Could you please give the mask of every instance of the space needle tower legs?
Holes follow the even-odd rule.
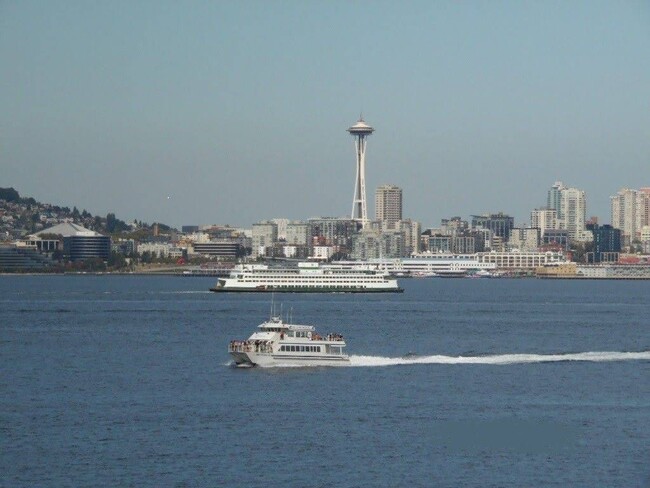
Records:
[[[366,137],[372,134],[374,129],[368,125],[360,118],[358,122],[347,130],[355,138],[356,160],[356,177],[351,219],[361,222],[362,228],[365,228],[368,222],[365,182],[365,165]]]

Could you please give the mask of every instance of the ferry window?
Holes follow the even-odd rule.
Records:
[[[283,344],[280,349],[281,351],[285,351],[285,347]]]
[[[321,346],[316,346],[316,352],[321,352]]]

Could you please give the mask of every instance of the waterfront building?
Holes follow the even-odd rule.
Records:
[[[491,231],[493,237],[501,237],[503,241],[507,241],[509,239],[511,231],[514,226],[514,218],[499,211],[499,213],[495,214],[472,215],[472,229],[486,229]]]
[[[337,250],[332,246],[314,246],[312,252],[312,258],[319,261],[326,261],[330,260]]]
[[[566,262],[566,258],[563,253],[550,251],[544,252],[526,252],[522,251],[500,252],[491,251],[491,252],[478,253],[478,260],[482,263],[493,263],[498,269],[509,270],[532,270],[542,266]]]
[[[383,229],[395,229],[398,222],[402,220],[402,189],[393,185],[383,185],[377,188],[375,200],[376,214],[376,220],[381,221]]]
[[[69,222],[64,222],[36,233],[35,236],[39,237],[51,235],[60,236],[63,242],[63,255],[72,261],[79,261],[97,258],[107,261],[109,258],[111,250],[111,238],[73,223]]]
[[[241,245],[238,241],[229,239],[218,239],[201,242],[194,242],[189,249],[189,254],[197,254],[209,257],[217,257],[233,259],[242,255],[243,255],[244,251]]]
[[[645,254],[650,254],[650,225],[646,225],[641,228],[640,236],[641,248],[641,252]]]
[[[111,248],[112,251],[127,256],[131,255],[135,253],[137,247],[135,241],[132,239],[120,239],[117,241],[112,243]]]
[[[282,253],[283,257],[291,259],[296,259],[305,260],[311,257],[310,256],[309,247],[304,245],[288,245],[284,244],[286,245],[281,245],[282,249]]]
[[[267,255],[267,248],[271,248],[278,240],[278,226],[275,222],[269,221],[262,221],[252,225],[252,257],[255,258]]]
[[[373,133],[374,129],[365,123],[362,116],[357,123],[346,130],[354,137],[355,142],[356,158],[356,174],[355,187],[352,208],[351,219],[359,222],[362,228],[366,227],[368,222],[365,181],[365,158],[367,137]]]
[[[587,228],[592,232],[594,247],[593,252],[589,253],[587,257],[588,262],[596,263],[605,262],[614,262],[618,261],[618,256],[621,250],[621,230],[609,225],[588,224]]]
[[[511,250],[517,249],[521,251],[537,251],[540,244],[540,240],[541,230],[538,228],[513,228],[508,244]]]
[[[166,258],[179,258],[186,257],[188,250],[184,248],[176,246],[168,242],[167,243],[157,242],[146,242],[137,244],[137,251],[141,256],[145,253],[147,253],[154,257],[159,259]]]
[[[0,244],[0,272],[31,271],[42,271],[53,265],[53,262],[49,256],[38,251],[35,247],[19,246],[11,244]]]

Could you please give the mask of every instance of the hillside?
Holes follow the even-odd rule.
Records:
[[[9,241],[21,238],[32,233],[38,232],[63,222],[72,222],[105,235],[110,235],[114,237],[131,238],[141,240],[154,234],[154,226],[157,225],[159,233],[167,233],[175,230],[164,224],[160,223],[149,224],[138,220],[128,224],[116,217],[114,213],[109,213],[105,216],[93,215],[85,210],[79,211],[76,206],[71,209],[48,203],[41,203],[30,197],[21,197],[18,191],[13,188],[0,188],[0,240]]]

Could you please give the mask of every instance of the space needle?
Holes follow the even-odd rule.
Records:
[[[373,128],[365,123],[361,116],[357,123],[346,130],[355,138],[356,158],[356,179],[351,218],[361,223],[363,229],[368,223],[365,183],[365,165],[366,137],[370,135],[374,132]]]

